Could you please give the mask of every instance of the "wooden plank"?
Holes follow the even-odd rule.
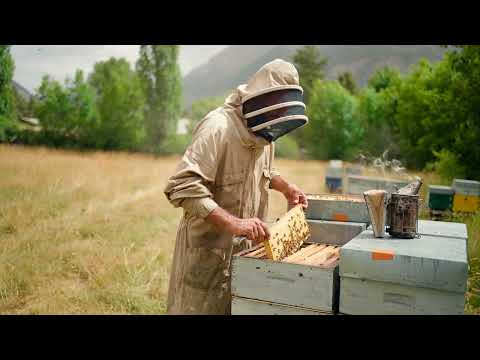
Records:
[[[358,315],[460,315],[464,313],[465,298],[463,294],[432,289],[406,286],[391,283],[374,281],[363,279],[346,278],[342,277],[341,282],[340,305],[340,312],[345,314]]]
[[[338,256],[340,250],[332,246],[325,249],[321,252],[316,254],[313,256],[306,259],[303,263],[303,264],[308,265],[321,265],[333,257]]]
[[[259,244],[261,245],[255,246],[256,250],[253,251],[243,256],[252,257],[258,257],[257,255],[263,252],[265,252],[265,248],[264,248],[263,244]]]
[[[333,315],[333,312],[319,311],[314,309],[310,309],[285,305],[245,298],[233,297],[232,300],[232,315],[318,315]]]
[[[233,296],[259,300],[326,311],[333,311],[338,301],[337,291],[338,267],[324,268],[251,258],[234,256],[232,266],[232,283],[231,288]]]
[[[317,266],[329,267],[333,266],[337,266],[340,259],[340,256],[336,256],[334,257],[333,257],[329,260],[326,262],[322,264],[313,264]]]
[[[289,211],[277,222],[272,225],[270,229],[270,238],[264,243],[268,259],[277,261],[281,260],[298,251],[304,242],[310,235],[310,231],[302,206],[298,205]]]
[[[250,253],[257,250],[258,249],[262,248],[265,246],[262,244],[261,244],[254,246],[254,247],[243,250],[235,255],[238,256],[245,256]]]
[[[254,257],[260,259],[266,257],[266,252],[264,249],[263,251],[255,255]]]
[[[302,249],[296,253],[282,260],[282,262],[287,262],[289,263],[302,261],[308,257],[320,251],[327,246],[325,245],[312,244],[307,247]]]

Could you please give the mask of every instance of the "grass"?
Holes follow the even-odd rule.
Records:
[[[163,189],[168,176],[174,173],[179,157],[156,158],[151,156],[120,153],[80,153],[0,145],[0,314],[164,314],[168,285],[169,271],[181,209],[174,209],[166,200]],[[326,162],[277,160],[276,165],[286,178],[300,186],[306,193],[325,193],[324,181]],[[479,252],[480,216],[464,218],[468,225],[470,240],[471,273],[468,310],[475,313],[479,307]],[[287,205],[280,194],[272,193],[269,216],[270,222],[285,213]],[[435,175],[424,174],[426,181],[435,182]]]

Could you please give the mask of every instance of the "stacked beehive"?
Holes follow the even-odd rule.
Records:
[[[458,212],[464,212],[469,213],[478,211],[480,207],[480,182],[476,181],[467,180],[455,179],[452,186],[455,192],[453,203],[453,211]]]
[[[459,179],[455,179],[453,182],[452,187],[435,185],[430,185],[428,192],[428,207],[432,214],[436,213],[441,214],[450,211],[466,213],[472,213],[480,210],[480,182],[476,181]]]
[[[343,162],[339,160],[331,160],[326,171],[326,175],[325,180],[327,189],[332,193],[342,192],[344,172]]]
[[[432,314],[436,315],[463,314],[468,274],[467,243],[467,233],[465,224],[424,221],[419,221],[419,229],[420,237],[408,240],[387,238],[383,239],[375,238],[371,230],[365,231],[341,248],[340,275],[341,279],[340,312],[345,314],[360,315],[421,315]]]
[[[430,210],[439,211],[446,211],[452,209],[454,194],[455,192],[452,187],[434,185],[430,185],[428,193],[428,206]]]
[[[339,280],[338,273],[339,247],[325,245],[304,243],[299,250],[292,255],[277,261],[268,259],[264,245],[260,245],[254,248],[235,255],[232,264],[232,315],[332,315],[338,310],[338,292]]]

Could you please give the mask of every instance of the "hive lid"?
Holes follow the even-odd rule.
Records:
[[[375,238],[371,229],[363,232],[341,248],[340,265],[339,269],[341,277],[372,280],[400,284],[416,287],[423,287],[465,293],[468,275],[467,244],[463,239],[423,235],[419,238],[409,239],[394,239],[388,237],[381,239]]]
[[[454,191],[452,187],[447,186],[433,185],[429,185],[429,192],[435,194],[442,194],[453,195],[455,191]]]
[[[418,220],[418,233],[422,235],[426,235],[448,237],[461,239],[466,240],[468,239],[467,228],[466,224],[462,223],[446,222],[438,221],[422,220]]]
[[[480,182],[471,180],[455,179],[454,180],[452,186],[455,191],[456,192],[460,194],[471,195],[480,195]]]

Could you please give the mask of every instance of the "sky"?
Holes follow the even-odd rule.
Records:
[[[15,64],[14,80],[32,92],[39,86],[43,75],[48,74],[57,80],[62,81],[68,76],[72,77],[77,69],[81,69],[88,74],[93,68],[94,63],[112,57],[124,57],[133,65],[137,59],[140,45],[13,45],[11,51]],[[214,55],[229,45],[183,45],[180,47],[179,64],[183,76],[194,68],[205,63]]]

